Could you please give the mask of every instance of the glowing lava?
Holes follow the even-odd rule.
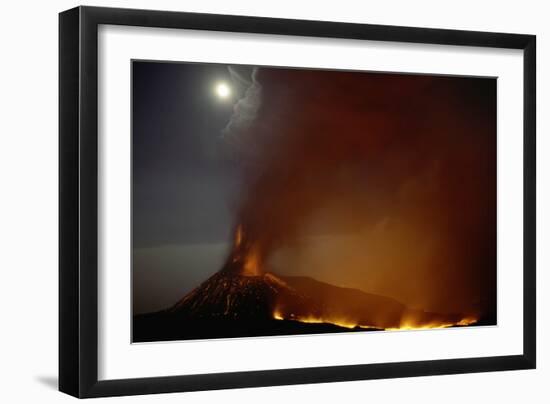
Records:
[[[283,315],[279,310],[275,310],[273,314],[273,318],[277,320],[288,320],[300,322],[304,323],[323,324],[332,324],[337,326],[351,329],[358,328],[369,329],[373,329],[378,328],[373,326],[360,324],[344,320],[328,319],[311,315],[307,316],[298,316],[291,313],[286,319]]]
[[[288,320],[306,323],[320,323],[331,324],[342,327],[352,329],[358,328],[367,329],[375,329],[389,331],[417,330],[436,329],[447,328],[455,326],[466,326],[475,324],[478,319],[471,317],[466,317],[457,322],[438,322],[416,323],[404,321],[399,327],[380,328],[373,325],[361,324],[330,318],[330,319],[312,316],[296,316],[292,313],[286,317],[278,310],[275,310],[272,317],[276,320]]]
[[[327,308],[326,302],[322,296],[320,300],[315,300],[311,292],[303,291],[299,292],[277,277],[265,271],[264,264],[264,258],[260,244],[255,240],[251,240],[243,225],[239,225],[235,228],[234,237],[234,243],[227,266],[232,273],[241,277],[265,279],[272,288],[289,291],[285,299],[278,298],[274,299],[275,307],[271,313],[271,317],[276,320],[286,320],[304,323],[323,324],[331,324],[336,326],[350,329],[401,330],[416,330],[446,328],[456,326],[468,326],[476,323],[478,319],[470,316],[461,318],[456,315],[446,315],[408,309],[402,306],[396,317],[395,311],[391,311],[392,318],[384,317],[384,314],[373,314],[370,305],[371,315],[368,310],[350,313],[340,310],[338,313]],[[253,279],[247,281],[240,279],[238,283],[253,282]],[[293,303],[288,303],[289,296],[293,299]]]

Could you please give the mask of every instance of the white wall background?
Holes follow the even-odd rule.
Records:
[[[0,281],[0,401],[8,403],[30,402],[53,403],[68,402],[71,398],[56,391],[57,377],[57,82],[57,13],[80,4],[73,1],[27,1],[3,3],[0,27],[1,60],[0,68],[0,266],[3,275]],[[550,205],[550,159],[543,159],[550,150],[550,141],[544,134],[550,132],[550,118],[544,113],[550,109],[550,29],[546,2],[526,0],[513,2],[464,0],[460,2],[389,0],[381,2],[342,0],[323,3],[316,1],[200,0],[177,1],[159,0],[153,1],[90,1],[87,5],[142,8],[311,19],[428,27],[527,33],[536,34],[538,42],[538,126],[538,333],[538,370],[326,384],[118,398],[109,401],[134,403],[169,402],[207,403],[219,401],[251,403],[260,401],[270,403],[309,401],[322,403],[348,399],[416,403],[462,403],[466,400],[500,402],[544,402],[550,398],[550,352],[546,341],[550,340],[550,327],[547,321],[550,305],[549,275],[545,270],[550,264],[549,210],[543,208]]]

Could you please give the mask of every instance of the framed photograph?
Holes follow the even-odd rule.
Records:
[[[59,73],[60,85],[60,253],[59,390],[79,398],[463,373],[535,368],[535,36],[527,35],[156,11],[80,7],[60,13]]]

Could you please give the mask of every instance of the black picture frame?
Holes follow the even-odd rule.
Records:
[[[59,14],[59,20],[59,309],[59,390],[79,398],[128,395],[313,383],[494,371],[536,368],[536,260],[535,242],[536,232],[536,179],[535,164],[536,130],[536,36],[528,35],[373,25],[302,20],[91,7],[77,7]],[[519,49],[523,51],[524,68],[523,117],[524,160],[523,307],[523,354],[507,356],[306,368],[98,381],[98,169],[98,54],[98,28],[101,24],[285,35],[414,43]]]

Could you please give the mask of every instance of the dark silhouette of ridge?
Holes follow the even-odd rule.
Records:
[[[234,270],[224,268],[213,275],[169,308],[159,312],[134,316],[133,323],[133,342],[263,336],[382,330],[388,328],[399,328],[404,318],[412,316],[424,322],[457,323],[461,319],[456,315],[445,315],[413,310],[394,299],[364,292],[358,289],[339,287],[304,276],[282,276],[271,273],[265,273],[252,276],[245,276]]]

